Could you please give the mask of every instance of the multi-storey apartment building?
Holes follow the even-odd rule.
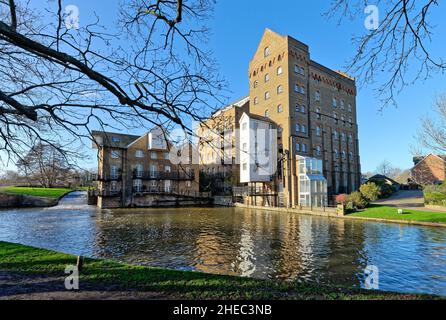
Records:
[[[212,181],[214,193],[224,193],[230,192],[233,186],[239,184],[239,151],[240,147],[238,131],[240,119],[244,112],[249,112],[249,97],[245,97],[232,103],[211,115],[207,120],[202,122],[198,128],[197,133],[199,140],[198,146],[200,170]]]
[[[199,185],[199,177],[198,164],[194,165],[191,160],[192,151],[190,145],[175,148],[175,152],[171,152],[174,147],[167,139],[164,130],[156,127],[143,135],[139,136],[97,131],[92,131],[93,141],[93,148],[98,149],[98,172],[97,183],[98,197],[97,201],[98,206],[103,208],[137,206],[160,206],[178,203],[178,197],[198,197]]]
[[[278,185],[280,193],[284,195],[284,206],[295,206],[299,204],[298,179],[298,166],[300,157],[312,157],[322,160],[322,172],[327,181],[329,195],[357,190],[360,183],[360,164],[358,140],[358,128],[356,118],[356,91],[355,80],[340,72],[334,71],[310,59],[309,46],[289,36],[282,36],[268,29],[264,33],[257,50],[249,65],[250,99],[250,113],[271,119],[278,127]]]

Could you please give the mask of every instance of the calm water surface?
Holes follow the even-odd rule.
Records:
[[[427,293],[446,295],[446,229],[355,221],[272,212],[229,208],[203,208],[120,210],[99,210],[95,207],[85,205],[85,194],[75,193],[64,198],[58,206],[53,208],[33,209],[0,210],[0,240],[14,242],[92,257],[107,258],[143,265],[261,278],[280,279],[291,281],[306,281],[362,287],[364,280],[364,269],[368,264],[379,267],[379,286],[381,290]]]

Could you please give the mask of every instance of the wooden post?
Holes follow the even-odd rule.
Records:
[[[82,269],[84,260],[83,256],[78,256],[77,259],[76,265],[78,269],[79,273]]]

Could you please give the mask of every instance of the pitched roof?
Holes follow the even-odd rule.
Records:
[[[368,181],[379,180],[387,180],[391,182],[393,183],[391,184],[401,184],[396,181],[384,175],[381,174],[377,174],[373,176],[368,179]]]
[[[434,156],[446,162],[446,155],[438,155],[431,153],[427,154],[429,155],[423,156],[417,156],[413,157],[414,167],[413,166],[411,170],[412,170],[416,167],[422,162],[430,156]]]
[[[93,137],[98,136],[103,138],[103,145],[107,147],[118,148],[124,149],[125,148],[131,143],[136,140],[140,138],[140,136],[124,134],[111,132],[99,131],[92,131],[92,135]]]

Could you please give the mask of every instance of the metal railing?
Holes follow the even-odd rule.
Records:
[[[173,172],[151,171],[140,171],[134,170],[132,175],[133,179],[150,180],[194,180],[195,178],[195,174],[192,170],[190,173],[184,172]]]

